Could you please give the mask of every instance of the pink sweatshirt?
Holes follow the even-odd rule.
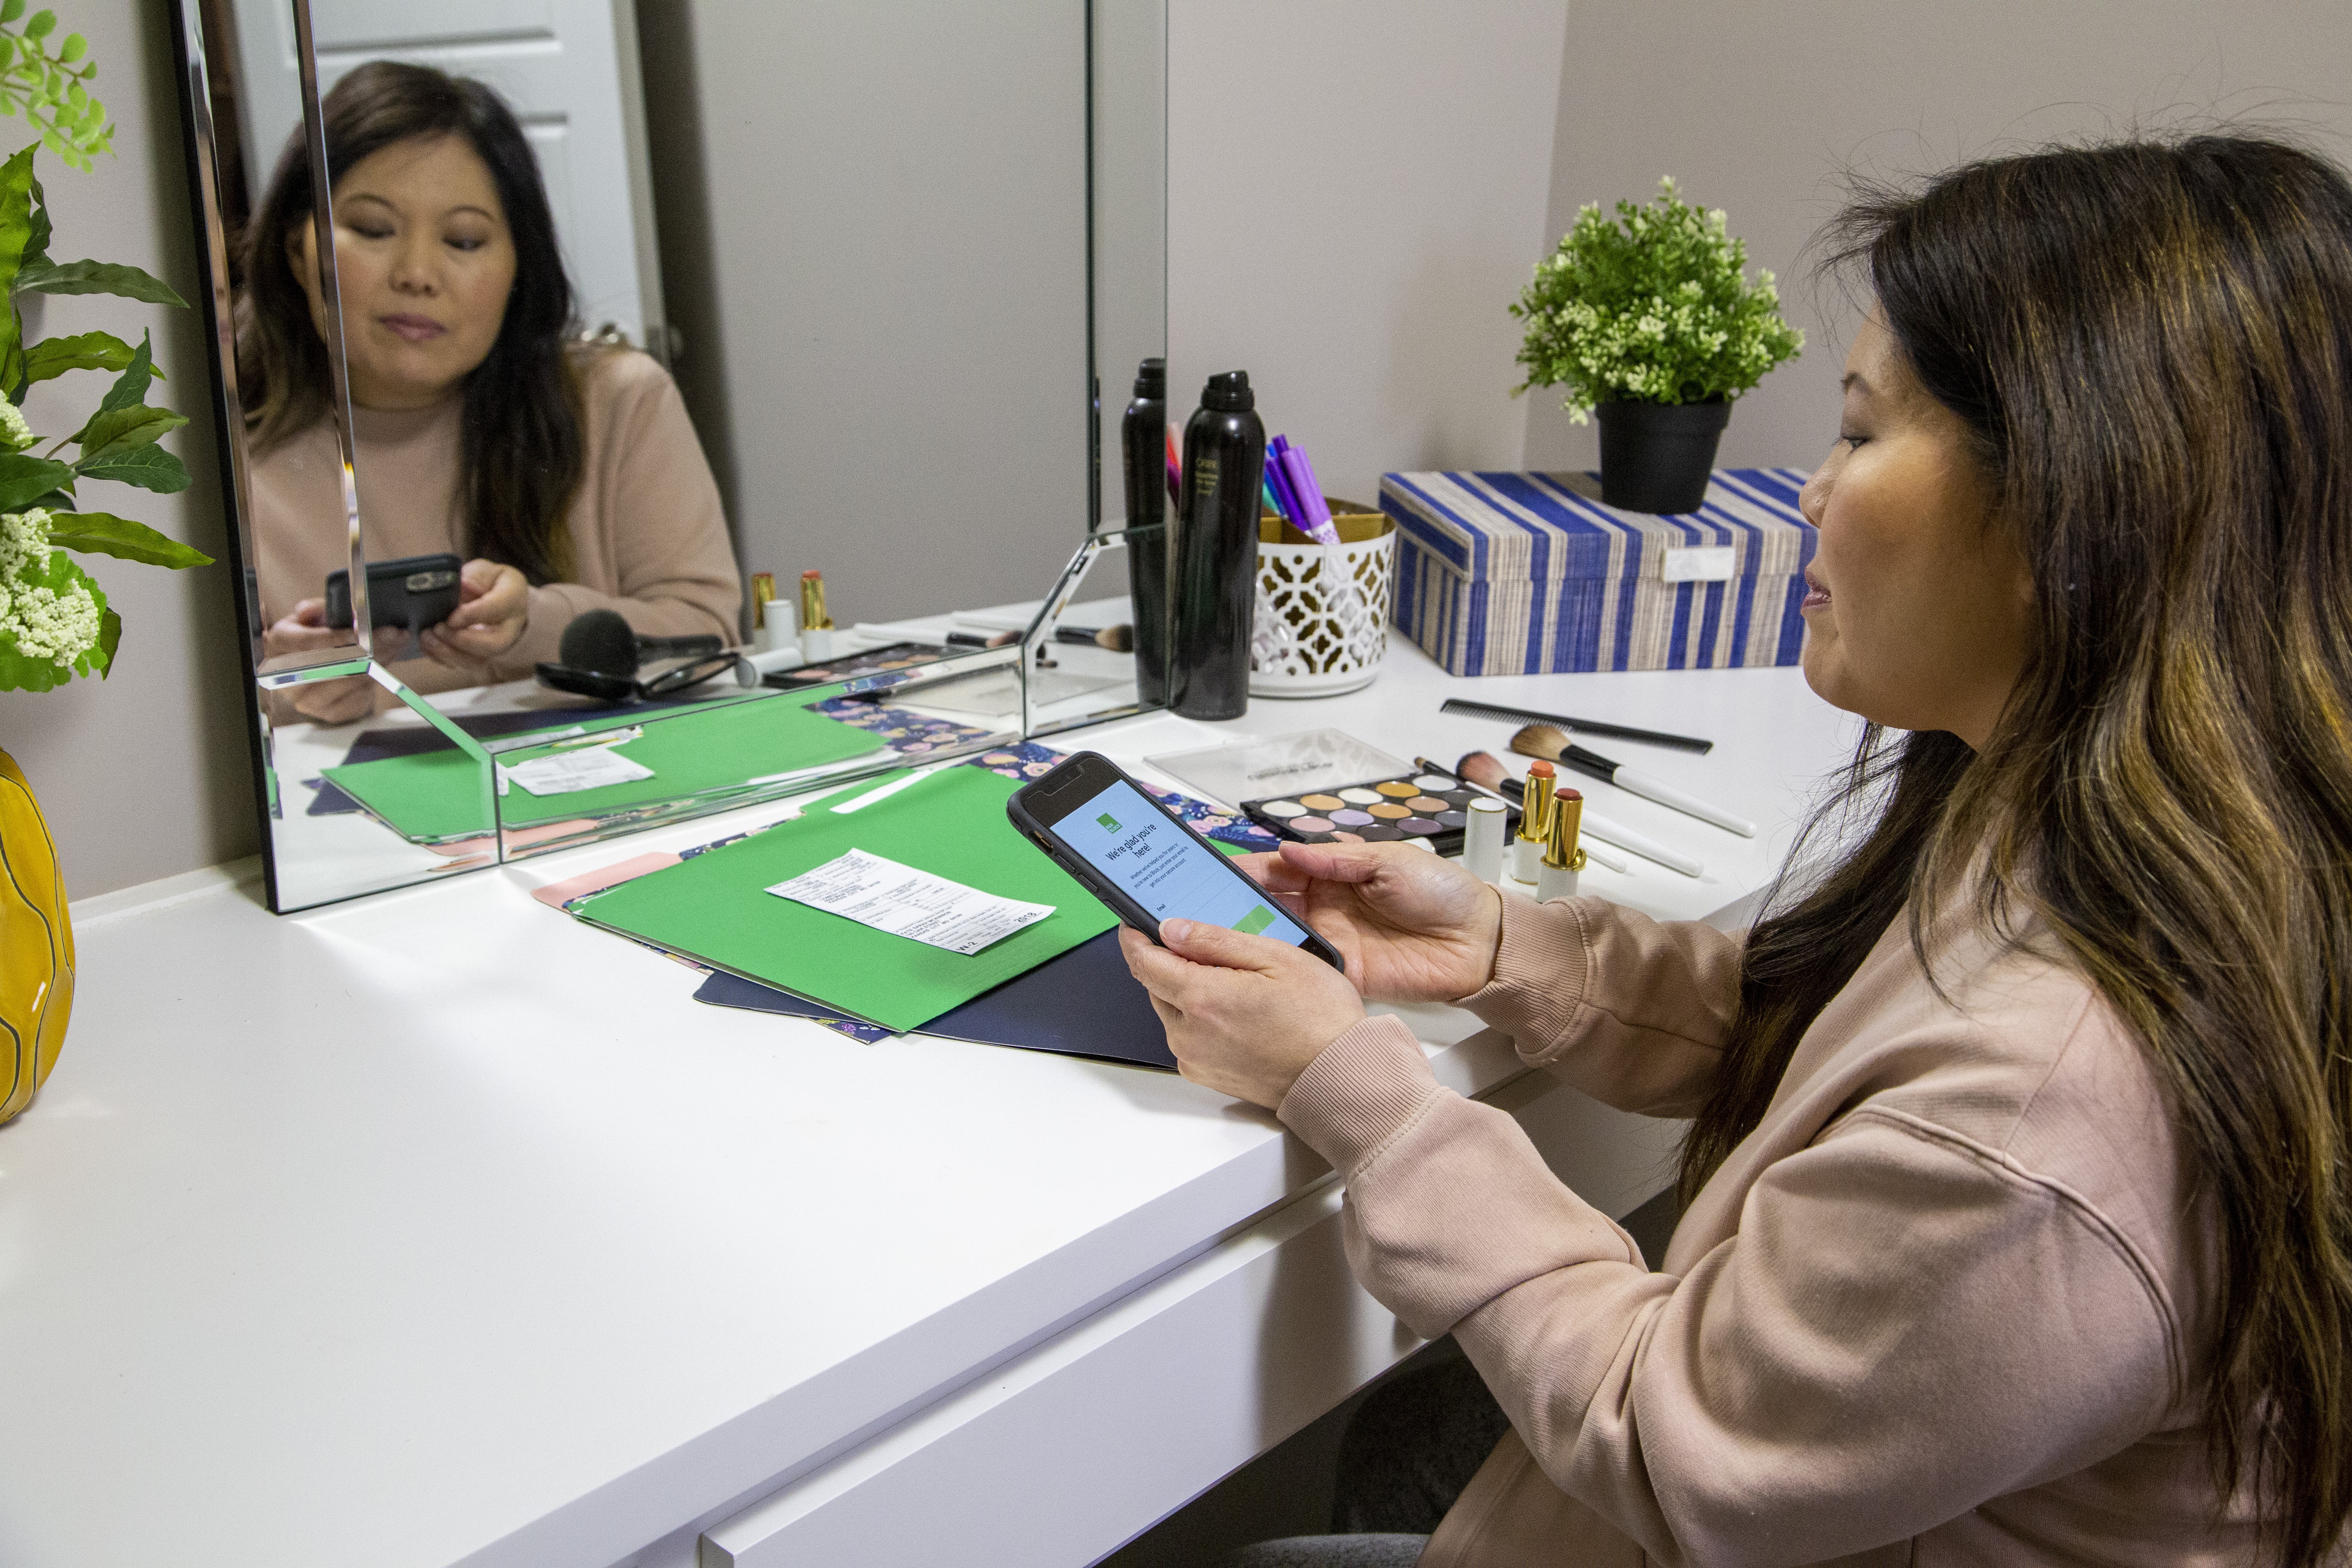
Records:
[[[536,662],[556,660],[563,630],[574,616],[591,608],[613,608],[639,633],[659,636],[714,634],[733,644],[742,594],[718,489],[675,384],[656,361],[632,350],[583,354],[582,378],[586,468],[566,519],[573,553],[573,578],[530,588],[527,630],[510,650],[479,665],[456,668],[422,658],[392,659],[389,668],[417,692],[435,692],[530,676]],[[463,397],[455,394],[435,406],[413,411],[354,410],[357,486],[366,553],[376,560],[466,550],[464,519],[457,489]],[[250,470],[260,612],[265,626],[290,612],[300,599],[324,597],[327,574],[350,564],[341,505],[340,450],[331,424],[322,420],[256,461]],[[387,633],[387,648],[404,647],[404,633]],[[397,705],[388,693],[379,693],[379,708]]]
[[[1349,1256],[1366,1288],[1421,1335],[1454,1333],[1511,1417],[1512,1429],[1446,1517],[1421,1562],[1427,1566],[1670,1564],[2205,1564],[2250,1561],[2252,1521],[2239,1505],[2217,1526],[2197,1398],[2205,1373],[2210,1232],[2173,1117],[2139,1047],[2088,983],[2046,953],[2007,950],[1968,921],[1948,916],[1929,931],[1941,998],[1929,985],[1898,920],[1805,1036],[1765,1117],[1695,1199],[1655,1273],[1620,1228],[1559,1183],[1510,1117],[1440,1088],[1402,1022],[1375,1017],[1340,1036],[1297,1079],[1279,1115],[1345,1175]],[[1523,1058],[1621,1110],[1688,1117],[1707,1094],[1736,998],[1741,940],[1697,924],[1662,924],[1594,899],[1539,906],[1508,895],[1495,982],[1464,1004],[1515,1040]]]

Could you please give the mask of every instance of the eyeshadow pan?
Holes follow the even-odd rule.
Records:
[[[1331,812],[1331,820],[1339,825],[1351,827],[1360,826],[1374,821],[1373,816],[1367,812],[1351,808]]]
[[[1442,824],[1436,821],[1418,816],[1409,816],[1395,825],[1407,833],[1425,837],[1444,831]]]
[[[1372,814],[1378,816],[1392,820],[1409,817],[1413,814],[1408,807],[1391,802],[1369,808]]]
[[[1302,832],[1324,833],[1333,831],[1334,824],[1327,818],[1314,816],[1300,816],[1290,818],[1286,825],[1292,829]]]
[[[1276,800],[1260,803],[1259,808],[1264,814],[1286,819],[1305,815],[1307,809],[1302,803],[1287,800]]]
[[[1418,795],[1404,802],[1412,810],[1425,814],[1433,815],[1446,809],[1449,803],[1442,798],[1435,798],[1426,795]]]
[[[1458,789],[1458,781],[1437,774],[1423,774],[1411,781],[1418,789],[1430,794],[1439,794]]]
[[[1299,797],[1302,804],[1311,810],[1319,812],[1337,809],[1347,804],[1339,798],[1327,794],[1313,794]]]
[[[1377,803],[1384,797],[1373,790],[1360,786],[1343,789],[1338,792],[1341,799],[1356,805],[1364,805]]]
[[[1395,798],[1406,798],[1422,793],[1416,785],[1403,781],[1388,781],[1375,786],[1380,795]]]
[[[1440,824],[1448,828],[1463,828],[1466,826],[1467,814],[1462,811],[1447,810],[1437,814],[1435,818]]]
[[[1361,839],[1368,842],[1388,842],[1401,839],[1405,837],[1396,826],[1383,823],[1374,823],[1361,829]]]

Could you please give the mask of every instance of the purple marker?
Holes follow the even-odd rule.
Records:
[[[1265,467],[1265,479],[1274,495],[1278,509],[1291,526],[1303,528],[1305,515],[1295,491],[1291,488],[1282,462],[1283,438],[1277,436],[1270,445]]]
[[[1298,525],[1309,536],[1325,544],[1337,545],[1339,539],[1305,452],[1300,448],[1286,445],[1281,458],[1286,477],[1304,510]]]

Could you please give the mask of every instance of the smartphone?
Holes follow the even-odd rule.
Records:
[[[1286,912],[1277,901],[1204,838],[1162,806],[1111,762],[1097,753],[1081,752],[1014,794],[1006,808],[1013,826],[1124,920],[1157,942],[1161,921],[1182,918],[1274,938],[1306,950],[1338,969],[1345,962],[1328,942]]]
[[[369,563],[367,579],[370,617],[373,627],[398,627],[416,633],[445,621],[459,604],[462,563],[457,554],[446,552]],[[326,580],[325,625],[339,628],[350,627],[353,620],[348,570],[336,570]]]

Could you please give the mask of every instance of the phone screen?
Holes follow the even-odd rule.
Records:
[[[1053,824],[1054,835],[1101,872],[1157,921],[1182,918],[1270,937],[1296,947],[1307,942],[1308,932],[1285,914],[1271,896],[1225,861],[1225,858],[1174,825],[1129,783],[1116,782]]]

